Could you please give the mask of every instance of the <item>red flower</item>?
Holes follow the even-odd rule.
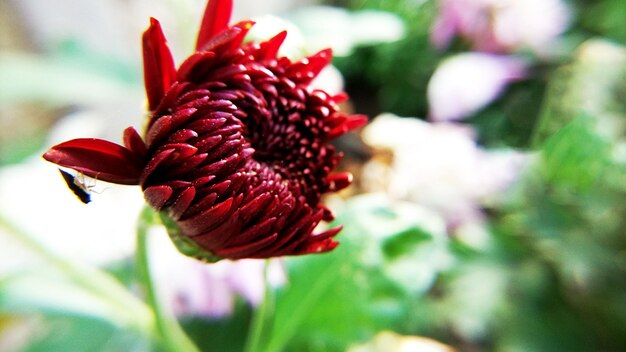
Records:
[[[337,104],[346,96],[332,96],[309,87],[310,82],[331,60],[330,49],[296,62],[276,55],[286,35],[284,31],[266,42],[243,44],[244,37],[254,23],[247,20],[228,27],[233,1],[213,0],[208,3],[199,33],[195,52],[176,69],[158,20],[153,19],[143,38],[144,75],[150,116],[143,140],[133,127],[126,128],[123,135],[124,146],[97,139],[76,139],[54,146],[42,156],[47,160],[103,181],[141,186],[147,202],[163,214],[173,240],[185,254],[212,261],[224,258],[260,258],[330,251],[338,244],[333,238],[339,232],[340,226],[318,234],[312,233],[319,222],[332,220],[332,213],[320,203],[321,194],[345,188],[351,181],[350,173],[330,173],[342,156],[328,142],[332,139],[364,124],[367,118],[359,115],[349,116],[339,113]]]

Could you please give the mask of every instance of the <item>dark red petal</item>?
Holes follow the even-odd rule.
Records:
[[[156,170],[158,166],[165,162],[165,160],[176,150],[172,149],[167,149],[155,154],[150,160],[144,168],[141,173],[139,179],[140,184],[144,184],[148,177]]]
[[[182,63],[179,68],[177,74],[177,79],[181,81],[191,81],[193,77],[192,76],[193,70],[197,68],[197,67],[201,67],[205,70],[209,70],[214,65],[216,54],[213,52],[199,52],[194,54],[193,54]]]
[[[328,140],[335,138],[344,134],[354,129],[361,127],[366,124],[368,120],[367,116],[363,115],[351,115],[347,117],[346,116],[346,120],[338,126],[329,131],[326,137]]]
[[[76,139],[59,144],[49,149],[43,156],[44,159],[60,166],[70,168],[96,179],[109,182],[121,184],[135,185],[139,183],[139,178],[143,166],[140,158],[127,149],[117,144],[104,140],[89,138]]]
[[[338,234],[343,228],[344,227],[340,225],[340,226],[335,227],[327,230],[319,234],[311,236],[311,239],[315,242],[327,239],[328,238],[332,238]]]
[[[350,172],[343,172],[339,173],[331,174],[328,177],[328,191],[335,192],[345,188],[349,186],[352,182],[353,177]]]
[[[134,127],[129,127],[124,130],[123,135],[124,146],[133,153],[141,158],[145,157],[147,153],[147,149],[145,144],[141,137]]]
[[[287,35],[287,31],[282,31],[267,41],[261,44],[259,49],[255,55],[258,55],[257,59],[262,60],[268,60],[276,58],[281,45],[282,45]]]
[[[171,115],[166,115],[157,119],[147,131],[146,134],[146,144],[148,148],[151,148],[155,142],[157,142],[164,138],[172,132],[172,119]]]
[[[226,248],[213,251],[213,253],[221,257],[237,259],[241,258],[254,257],[254,253],[262,249],[267,246],[273,242],[278,238],[278,234],[276,232],[270,236],[266,237],[260,239],[255,242],[247,243],[243,245],[235,247]],[[265,256],[270,257],[271,255]]]
[[[298,219],[296,223],[289,224],[286,231],[284,231],[279,240],[274,244],[275,248],[284,247],[280,249],[284,251],[285,247],[289,250],[291,247],[295,247],[298,243],[292,243],[298,240],[296,235],[304,236],[303,235],[302,229],[310,225],[315,222],[310,215],[305,214]]]
[[[208,40],[199,50],[202,51],[214,51],[219,57],[228,51],[232,51],[240,47],[246,34],[255,23],[252,21],[242,21],[228,28],[216,36]]]
[[[321,241],[310,242],[306,243],[304,247],[299,248],[294,252],[288,254],[293,255],[301,255],[317,253],[322,253],[330,251],[337,247],[339,244],[339,242],[335,241],[331,238],[327,238]]]
[[[251,243],[255,241],[260,238],[266,237],[268,233],[271,234],[272,227],[275,223],[277,219],[276,217],[271,217],[246,229],[240,233],[232,236],[226,244],[229,247],[242,246],[248,243]]]
[[[150,26],[144,33],[142,38],[143,46],[144,81],[148,100],[149,110],[153,110],[157,108],[161,100],[174,81],[176,72],[172,55],[167,45],[166,40],[158,20],[151,18],[150,22]]]
[[[198,137],[198,133],[195,131],[188,129],[180,129],[175,132],[169,136],[167,142],[170,143],[185,143],[189,141],[191,139]]]
[[[309,57],[305,58],[289,67],[286,73],[291,78],[300,83],[307,84],[320,73],[322,69],[330,63],[332,59],[332,49],[325,49]]]
[[[181,219],[191,219],[205,209],[207,209],[213,206],[218,197],[217,193],[211,193],[209,194],[203,193],[203,196],[199,196],[194,204],[189,207],[183,216],[181,216]],[[193,185],[197,188],[198,186]]]
[[[204,47],[209,40],[227,28],[229,23],[233,5],[232,0],[209,0],[203,16],[196,44],[196,51],[200,51],[202,47]]]
[[[170,209],[170,215],[174,220],[178,220],[188,208],[196,195],[196,191],[195,187],[189,187],[180,194]]]
[[[320,206],[320,207],[323,211],[323,215],[322,220],[327,222],[331,222],[335,219],[334,215],[331,210],[327,207],[323,205]]]
[[[256,23],[253,21],[241,21],[232,26],[233,29],[240,29],[240,31],[233,39],[229,44],[229,45],[224,48],[227,50],[235,50],[241,47],[245,38],[245,37],[250,29]]]
[[[149,204],[157,210],[161,209],[173,194],[173,190],[170,186],[160,185],[158,186],[151,186],[144,190],[144,197]]]
[[[230,198],[213,206],[202,213],[186,220],[179,221],[179,225],[182,231],[189,236],[193,237],[205,232],[209,231],[218,224],[224,221],[230,213],[238,204],[235,205],[237,199]]]
[[[193,238],[200,246],[211,252],[224,247],[224,243],[229,239],[231,234],[239,233],[241,229],[241,224],[239,220],[236,216],[229,216],[218,226],[207,232],[198,235]]]
[[[269,202],[271,198],[271,193],[262,193],[253,199],[249,201],[239,209],[243,222],[246,223],[251,220],[255,217],[263,214],[263,209]]]

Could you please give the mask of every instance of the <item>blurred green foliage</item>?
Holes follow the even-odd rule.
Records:
[[[403,116],[426,116],[427,111],[426,92],[426,83],[444,54],[432,50],[429,41],[430,27],[436,13],[436,2],[429,1],[353,1],[347,5],[354,9],[372,9],[392,12],[401,17],[405,24],[406,30],[405,37],[398,41],[379,45],[358,47],[350,57],[337,58],[334,62],[345,77],[347,84],[346,89],[355,103],[358,111],[374,116],[382,112],[390,112]]]

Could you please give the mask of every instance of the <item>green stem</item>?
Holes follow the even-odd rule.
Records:
[[[148,235],[149,229],[157,220],[156,213],[151,209],[146,207],[142,212],[138,223],[137,232],[137,241],[136,262],[139,278],[143,285],[145,292],[147,302],[154,312],[157,333],[165,350],[173,352],[190,352],[199,351],[198,349],[185,333],[172,313],[165,310],[160,302],[151,276],[148,255]]]
[[[264,281],[264,295],[261,303],[254,312],[248,334],[245,347],[243,352],[258,352],[262,350],[260,344],[262,335],[264,331],[265,322],[268,320],[268,313],[272,310],[274,297],[269,281],[269,260],[265,260],[263,275]]]
[[[66,275],[73,281],[95,296],[100,298],[115,310],[116,323],[149,336],[153,335],[154,318],[151,311],[145,304],[134,296],[117,280],[106,272],[82,263],[74,263],[53,253],[27,233],[16,226],[0,214],[0,228],[4,228],[8,234],[39,256],[51,267]]]

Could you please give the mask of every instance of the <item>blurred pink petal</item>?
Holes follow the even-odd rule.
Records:
[[[530,49],[541,54],[550,49],[553,43],[567,28],[569,24],[570,12],[566,4],[560,0],[439,0],[439,13],[431,29],[431,42],[437,49],[445,49],[456,35],[469,42],[475,50],[489,52],[513,52],[522,49]]]
[[[456,121],[470,116],[496,99],[510,82],[525,77],[527,66],[523,60],[517,57],[478,53],[466,53],[457,55],[443,61],[435,71],[428,85],[429,118],[434,121]]]
[[[151,265],[161,300],[172,309],[177,316],[199,316],[211,318],[221,318],[232,314],[236,297],[240,296],[253,306],[260,304],[263,299],[265,291],[264,270],[266,260],[252,259],[247,259],[235,261],[225,260],[209,265],[198,260],[182,255],[173,245],[166,234],[160,229],[155,228],[151,238],[150,247],[152,260]],[[287,278],[279,260],[269,260],[268,279],[272,287],[281,286]]]

